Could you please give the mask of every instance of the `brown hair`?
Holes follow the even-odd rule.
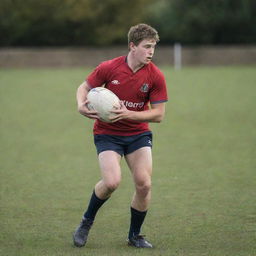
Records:
[[[142,40],[147,39],[153,39],[157,42],[159,42],[159,37],[158,33],[154,28],[149,25],[141,23],[141,24],[136,25],[131,27],[128,33],[128,50],[129,48],[131,42],[132,42],[137,46]]]

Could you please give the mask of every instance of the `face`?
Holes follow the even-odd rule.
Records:
[[[144,40],[140,42],[137,46],[132,43],[130,48],[133,53],[133,55],[137,62],[144,65],[149,63],[152,59],[154,52],[156,44],[156,41],[153,39],[144,39]]]

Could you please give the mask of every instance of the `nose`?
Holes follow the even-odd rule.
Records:
[[[153,47],[149,49],[149,53],[151,57],[154,53],[154,48]]]

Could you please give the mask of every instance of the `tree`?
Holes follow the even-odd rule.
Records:
[[[184,44],[237,44],[256,43],[256,1],[252,0],[162,0],[155,1],[151,0],[46,0],[42,1],[38,0],[0,0],[0,46],[31,46],[98,45],[123,44],[127,42],[126,35],[127,31],[131,25],[138,23],[148,23],[155,27],[160,32],[161,42],[168,44],[178,41]]]
[[[169,43],[176,41],[188,44],[228,44],[255,43],[256,41],[256,14],[256,2],[253,0],[191,0],[160,0],[148,11],[152,14],[148,16],[148,21],[159,27],[160,34],[164,42]]]
[[[42,1],[36,0],[2,0],[0,3],[0,21],[1,45],[27,45],[25,46],[42,45],[104,45],[114,43],[123,43],[127,41],[125,37],[128,28],[132,25],[143,21],[143,6],[153,0],[132,0],[128,1],[124,0],[46,0]]]

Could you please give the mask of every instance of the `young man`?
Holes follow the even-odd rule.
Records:
[[[151,184],[152,162],[151,148],[152,146],[152,135],[147,122],[161,122],[164,116],[165,110],[165,103],[167,100],[167,92],[165,78],[159,69],[151,62],[154,52],[156,44],[160,39],[156,30],[147,24],[139,24],[130,28],[128,35],[128,43],[129,51],[127,56],[118,57],[100,64],[87,78],[87,80],[80,85],[77,91],[77,95],[78,111],[83,115],[89,118],[96,120],[94,126],[94,141],[97,149],[98,157],[101,173],[101,180],[96,184],[87,209],[80,224],[73,235],[74,245],[78,247],[84,246],[87,240],[89,231],[94,221],[96,214],[99,209],[109,198],[119,185],[121,178],[120,159],[124,157],[131,171],[135,185],[135,192],[132,199],[131,206],[131,218],[130,227],[128,235],[128,244],[138,248],[153,248],[152,244],[147,241],[144,237],[139,234],[148,209],[151,196]],[[107,123],[100,121],[96,111],[90,111],[87,107],[87,95],[91,88],[104,86],[112,91],[118,96],[121,101],[121,108],[113,111],[116,115],[112,119],[112,123]]]

